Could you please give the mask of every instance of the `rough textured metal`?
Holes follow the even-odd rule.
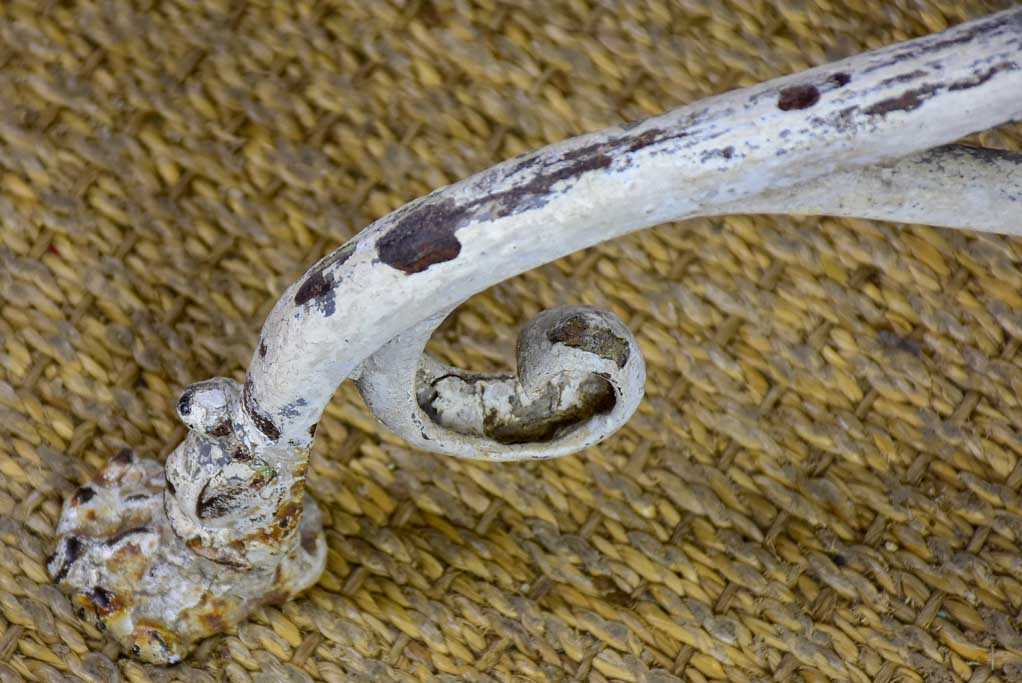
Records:
[[[953,148],[908,156],[1022,116],[1022,8],[789,77],[719,96],[636,124],[576,138],[512,160],[416,201],[378,221],[318,264],[284,293],[265,325],[244,386],[219,378],[191,386],[180,399],[179,414],[192,431],[167,461],[165,478],[156,462],[121,455],[65,503],[58,548],[48,567],[58,585],[135,655],[153,662],[175,662],[201,637],[236,624],[260,603],[286,598],[314,582],[323,567],[325,548],[316,507],[304,494],[305,469],[318,417],[340,381],[353,376],[379,418],[412,443],[429,450],[493,460],[565,455],[606,437],[628,418],[641,398],[644,367],[634,338],[615,316],[584,307],[542,313],[523,333],[518,352],[518,376],[480,375],[446,367],[420,353],[436,324],[461,301],[496,282],[592,244],[660,222],[737,211],[831,213],[915,220],[953,227],[1018,230],[1018,192],[1018,157]],[[965,176],[977,179],[967,191],[970,212],[956,212],[946,196]],[[928,202],[905,203],[904,190],[918,176]]]

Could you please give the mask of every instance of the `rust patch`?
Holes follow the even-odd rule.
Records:
[[[232,426],[229,420],[223,420],[210,429],[206,432],[209,436],[218,437],[225,437],[232,433]]]
[[[553,343],[559,343],[591,353],[616,363],[619,368],[626,364],[630,353],[627,341],[615,335],[605,328],[592,326],[585,315],[574,315],[558,323],[558,325],[547,333],[547,340]]]
[[[318,423],[314,423],[309,427],[308,431],[310,438],[311,438],[315,437],[318,426]]]
[[[436,264],[452,260],[460,254],[462,245],[455,235],[457,230],[475,221],[498,219],[543,207],[555,196],[554,186],[561,182],[575,180],[588,173],[609,168],[614,162],[617,155],[630,154],[655,144],[686,137],[686,131],[652,129],[635,136],[627,136],[586,145],[563,152],[559,158],[545,158],[533,153],[481,177],[477,182],[478,198],[460,204],[451,199],[429,201],[428,197],[396,212],[393,223],[377,242],[377,251],[382,262],[408,274],[421,272]],[[527,171],[531,173],[527,180],[503,190],[486,192],[490,187]]]
[[[116,594],[99,586],[94,586],[90,593],[83,595],[90,601],[99,617],[105,617],[112,613],[117,611],[123,607],[122,602]]]
[[[321,300],[332,292],[333,284],[334,284],[332,279],[319,270],[314,270],[309,272],[296,293],[294,299],[294,303],[299,306],[304,305],[312,300]]]
[[[779,93],[779,98],[777,104],[778,108],[784,111],[806,109],[816,104],[820,98],[820,92],[814,85],[795,85],[782,89]]]
[[[867,115],[885,115],[892,112],[901,111],[907,112],[916,109],[940,89],[940,86],[927,84],[907,91],[898,96],[880,101],[864,110]]]
[[[458,207],[453,200],[448,199],[442,202],[414,207],[393,226],[378,242],[377,248],[381,261],[408,274],[421,272],[436,264],[456,258],[461,250],[461,244],[454,235],[455,231],[463,225],[463,220],[468,212],[468,207]]]

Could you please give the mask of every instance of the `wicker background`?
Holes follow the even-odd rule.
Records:
[[[476,296],[445,327],[432,344],[448,361],[493,370],[509,361],[516,329],[541,308],[575,302],[610,306],[636,330],[650,366],[646,400],[631,423],[607,443],[578,456],[542,463],[488,465],[414,453],[378,428],[351,387],[342,387],[320,425],[309,487],[327,514],[328,571],[301,600],[258,612],[239,632],[207,640],[186,664],[164,670],[121,659],[109,641],[76,619],[43,570],[62,498],[120,448],[163,455],[184,435],[172,409],[184,385],[219,373],[240,378],[271,302],[310,264],[375,218],[432,189],[542,144],[954,24],[1009,2],[836,0],[628,0],[343,2],[188,0],[129,2],[0,1],[0,681],[212,681],[751,681],[1010,681],[1022,678],[1022,402],[1022,240],[857,221],[741,217],[661,227],[566,259]],[[987,145],[1020,149],[1022,125],[977,137]]]

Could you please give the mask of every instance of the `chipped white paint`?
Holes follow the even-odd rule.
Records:
[[[162,468],[150,461],[121,456],[65,503],[57,550],[49,566],[55,580],[83,611],[109,629],[125,648],[151,662],[175,662],[200,638],[236,624],[261,602],[285,599],[314,582],[323,568],[325,549],[317,508],[303,492],[307,460],[319,415],[341,381],[353,377],[379,419],[409,442],[426,450],[490,460],[555,457],[577,451],[608,436],[628,419],[641,400],[645,368],[636,341],[624,324],[609,313],[582,306],[543,312],[523,330],[517,353],[518,374],[483,375],[448,367],[421,353],[431,333],[449,312],[469,296],[507,278],[599,242],[665,221],[731,213],[808,213],[848,215],[1013,233],[1022,233],[1022,155],[944,145],[970,133],[1022,118],[1022,7],[936,34],[713,98],[631,125],[575,138],[517,158],[426,196],[379,220],[315,266],[284,293],[265,323],[244,387],[221,377],[191,386],[179,402],[179,413],[191,431]]]

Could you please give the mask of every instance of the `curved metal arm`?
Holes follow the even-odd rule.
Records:
[[[1022,116],[1022,7],[806,72],[714,97],[651,119],[572,139],[506,162],[424,197],[381,219],[316,265],[283,294],[265,324],[244,385],[218,377],[189,387],[177,405],[191,432],[161,467],[123,455],[67,501],[59,531],[63,536],[49,565],[55,581],[129,649],[149,661],[168,662],[182,657],[197,639],[237,622],[263,601],[286,599],[317,579],[326,557],[316,506],[304,493],[305,470],[317,420],[340,382],[353,376],[373,411],[392,429],[420,448],[461,456],[500,460],[565,455],[604,438],[627,420],[641,399],[645,368],[634,337],[614,315],[583,306],[544,312],[524,330],[517,350],[518,374],[485,375],[457,370],[421,354],[432,330],[467,297],[511,276],[613,237],[666,221],[734,212],[826,213],[1019,233],[1022,155],[961,147],[931,148]]]

